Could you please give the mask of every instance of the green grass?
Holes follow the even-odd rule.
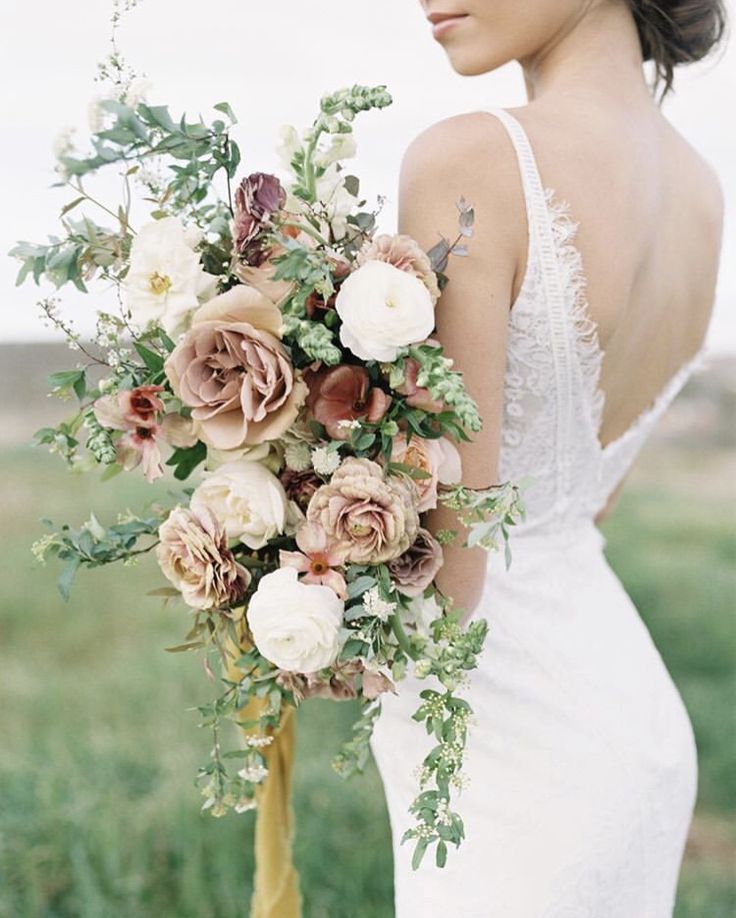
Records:
[[[0,496],[3,500],[0,617],[0,917],[89,918],[167,916],[182,918],[225,918],[248,915],[253,814],[216,819],[201,815],[193,775],[207,756],[210,737],[196,729],[197,714],[187,709],[212,697],[213,689],[193,657],[163,653],[163,648],[179,641],[187,625],[182,608],[164,609],[144,592],[162,583],[151,557],[132,567],[82,573],[66,606],[55,589],[56,567],[35,567],[28,545],[41,534],[40,516],[80,523],[90,509],[107,522],[125,505],[136,507],[150,491],[137,476],[122,476],[102,487],[93,476],[73,477],[43,452],[20,449],[0,454]],[[641,491],[634,483],[606,527],[608,556],[637,603],[681,691],[693,719],[701,758],[698,823],[705,846],[689,857],[681,879],[677,918],[724,918],[733,914],[735,891],[727,870],[736,840],[722,829],[716,846],[708,843],[711,821],[732,815],[736,805],[733,712],[734,631],[732,619],[735,545],[731,514],[720,498],[707,499],[665,481]],[[392,918],[392,892],[390,831],[378,774],[371,763],[364,778],[343,782],[329,765],[352,721],[355,704],[321,702],[307,704],[297,712],[299,756],[295,782],[297,833],[295,854],[302,881],[306,918]]]

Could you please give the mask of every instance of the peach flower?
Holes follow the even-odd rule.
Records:
[[[426,439],[413,434],[408,444],[406,434],[402,432],[393,438],[391,460],[414,468],[425,473],[427,477],[413,479],[418,494],[417,511],[424,512],[437,506],[437,495],[438,483],[451,484],[461,481],[461,461],[456,447],[448,438]]]
[[[293,366],[281,339],[281,315],[275,304],[254,288],[239,284],[209,301],[195,311],[191,327],[165,361],[165,372],[176,395],[190,408],[202,440],[215,449],[226,450],[279,438],[294,421],[307,393],[307,387]]]
[[[329,546],[326,532],[319,523],[305,522],[298,529],[295,536],[299,551],[280,550],[279,555],[280,567],[293,567],[302,575],[302,582],[328,586],[343,600],[347,598],[346,579],[335,569],[344,563],[346,550]]]

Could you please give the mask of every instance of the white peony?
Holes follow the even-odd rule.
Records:
[[[242,460],[225,464],[207,476],[192,494],[191,507],[195,512],[204,507],[210,509],[223,527],[229,539],[238,539],[252,549],[262,548],[267,542],[285,531],[287,520],[287,496],[281,483],[275,475],[258,462]]]
[[[130,255],[130,268],[124,282],[127,304],[134,323],[144,329],[151,321],[159,322],[170,336],[184,329],[190,312],[199,306],[199,298],[210,298],[215,295],[217,278],[205,272],[195,248],[201,234],[185,227],[177,217],[170,216],[146,223],[134,238]]]
[[[432,332],[435,323],[434,308],[428,289],[417,277],[386,262],[378,260],[368,260],[343,281],[335,300],[335,308],[342,321],[340,337],[342,343],[361,359],[388,362],[395,360],[400,347],[423,340]]]
[[[300,583],[296,569],[285,567],[263,576],[245,614],[256,645],[261,654],[281,669],[301,673],[314,672],[333,663],[341,650],[341,628],[344,604],[329,586]]]

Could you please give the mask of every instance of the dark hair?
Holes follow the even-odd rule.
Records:
[[[637,25],[644,61],[653,61],[655,65],[655,76],[653,89],[655,93],[660,84],[665,83],[659,103],[672,88],[674,67],[679,64],[694,62],[705,58],[721,40],[726,29],[727,16],[723,0],[628,0]]]

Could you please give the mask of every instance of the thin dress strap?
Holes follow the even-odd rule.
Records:
[[[556,505],[564,513],[564,504],[570,493],[571,443],[573,431],[573,382],[575,378],[575,359],[570,332],[570,317],[565,298],[566,291],[562,279],[548,201],[549,197],[540,176],[536,160],[527,134],[519,121],[504,108],[488,108],[483,110],[497,117],[507,130],[516,152],[523,183],[529,233],[539,258],[546,307],[549,321],[550,343],[554,361],[556,389],[555,461],[556,473]]]

